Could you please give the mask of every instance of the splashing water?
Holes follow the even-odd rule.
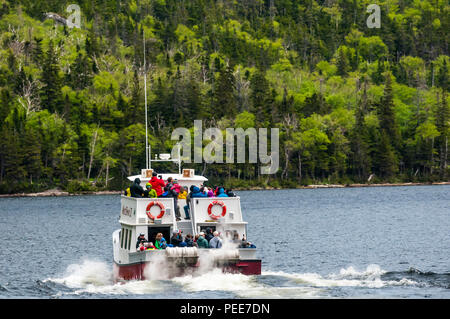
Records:
[[[68,293],[78,295],[86,293],[124,296],[133,295],[163,295],[170,297],[177,293],[181,293],[183,298],[188,298],[192,295],[204,294],[208,297],[210,292],[231,294],[241,298],[317,298],[329,296],[327,289],[338,287],[380,288],[388,286],[415,286],[417,282],[404,278],[397,280],[384,280],[380,278],[387,272],[376,265],[369,265],[365,270],[359,271],[352,266],[341,269],[339,273],[322,276],[316,273],[293,273],[266,271],[260,276],[248,276],[240,274],[223,273],[221,269],[215,268],[205,268],[186,275],[169,279],[165,276],[163,271],[167,261],[161,259],[154,263],[153,267],[148,267],[148,280],[140,281],[130,281],[123,283],[114,283],[112,279],[112,267],[104,262],[85,260],[78,264],[70,265],[62,278],[52,278],[45,280],[61,284],[74,290]]]

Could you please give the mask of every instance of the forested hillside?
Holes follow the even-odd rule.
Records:
[[[29,192],[58,187],[71,191],[95,189],[121,189],[127,182],[125,176],[139,173],[145,163],[144,71],[148,79],[149,139],[153,153],[169,153],[172,147],[171,132],[178,127],[192,128],[195,119],[203,119],[203,129],[210,127],[280,128],[280,169],[276,175],[259,175],[258,164],[189,164],[215,182],[231,186],[258,186],[287,187],[315,183],[365,183],[371,175],[371,182],[430,181],[447,181],[450,126],[448,99],[450,6],[445,0],[398,0],[376,1],[344,0],[83,0],[0,0],[0,193]],[[70,28],[45,13],[54,13],[67,18],[70,14],[65,10],[72,3],[81,7],[81,28]],[[381,6],[381,28],[368,28],[366,9],[371,2]],[[145,35],[146,65],[144,64],[143,35]]]

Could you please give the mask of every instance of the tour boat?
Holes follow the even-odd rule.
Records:
[[[261,275],[261,260],[257,258],[257,248],[242,248],[242,238],[247,239],[247,224],[244,220],[241,210],[240,197],[213,197],[191,198],[190,203],[190,219],[186,219],[183,207],[187,204],[185,199],[177,199],[180,210],[181,220],[176,219],[174,198],[159,197],[155,198],[136,198],[121,195],[121,209],[119,221],[122,227],[113,232],[114,277],[115,281],[129,280],[164,279],[187,274],[193,274],[213,268],[220,268],[224,272],[239,273],[247,275]],[[138,236],[143,233],[146,240],[155,243],[155,237],[158,233],[162,233],[168,245],[174,231],[181,231],[183,238],[188,234],[195,235],[206,231],[207,227],[214,231],[219,231],[223,244],[222,248],[170,247],[165,249],[141,250],[136,247]],[[201,187],[208,179],[194,174],[194,169],[182,169],[180,160],[178,174],[160,174],[165,183],[170,176],[188,190],[191,185]],[[132,182],[138,177],[141,181],[141,185],[145,190],[145,185],[152,177],[153,169],[141,169],[141,174],[127,177]],[[177,161],[168,158],[169,154],[159,154],[163,159],[148,161]],[[240,238],[232,240],[231,236],[237,233]]]

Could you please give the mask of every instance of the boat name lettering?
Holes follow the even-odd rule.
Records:
[[[130,217],[132,216],[132,212],[131,208],[124,206],[123,206],[122,210],[122,214]]]

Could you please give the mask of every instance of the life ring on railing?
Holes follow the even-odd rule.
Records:
[[[160,212],[158,216],[156,218],[158,219],[162,218],[165,212],[165,208],[163,204],[161,202],[155,201],[153,201],[149,203],[146,208],[146,213],[148,217],[149,218],[153,220],[155,219],[155,218],[151,213],[150,211],[153,206],[156,205],[160,207]]]
[[[226,215],[226,207],[224,203],[225,202],[219,201],[213,201],[208,207],[208,215],[212,218],[216,220],[217,219]],[[222,212],[220,215],[216,215],[212,213],[212,207],[216,205],[218,205],[222,207]]]

